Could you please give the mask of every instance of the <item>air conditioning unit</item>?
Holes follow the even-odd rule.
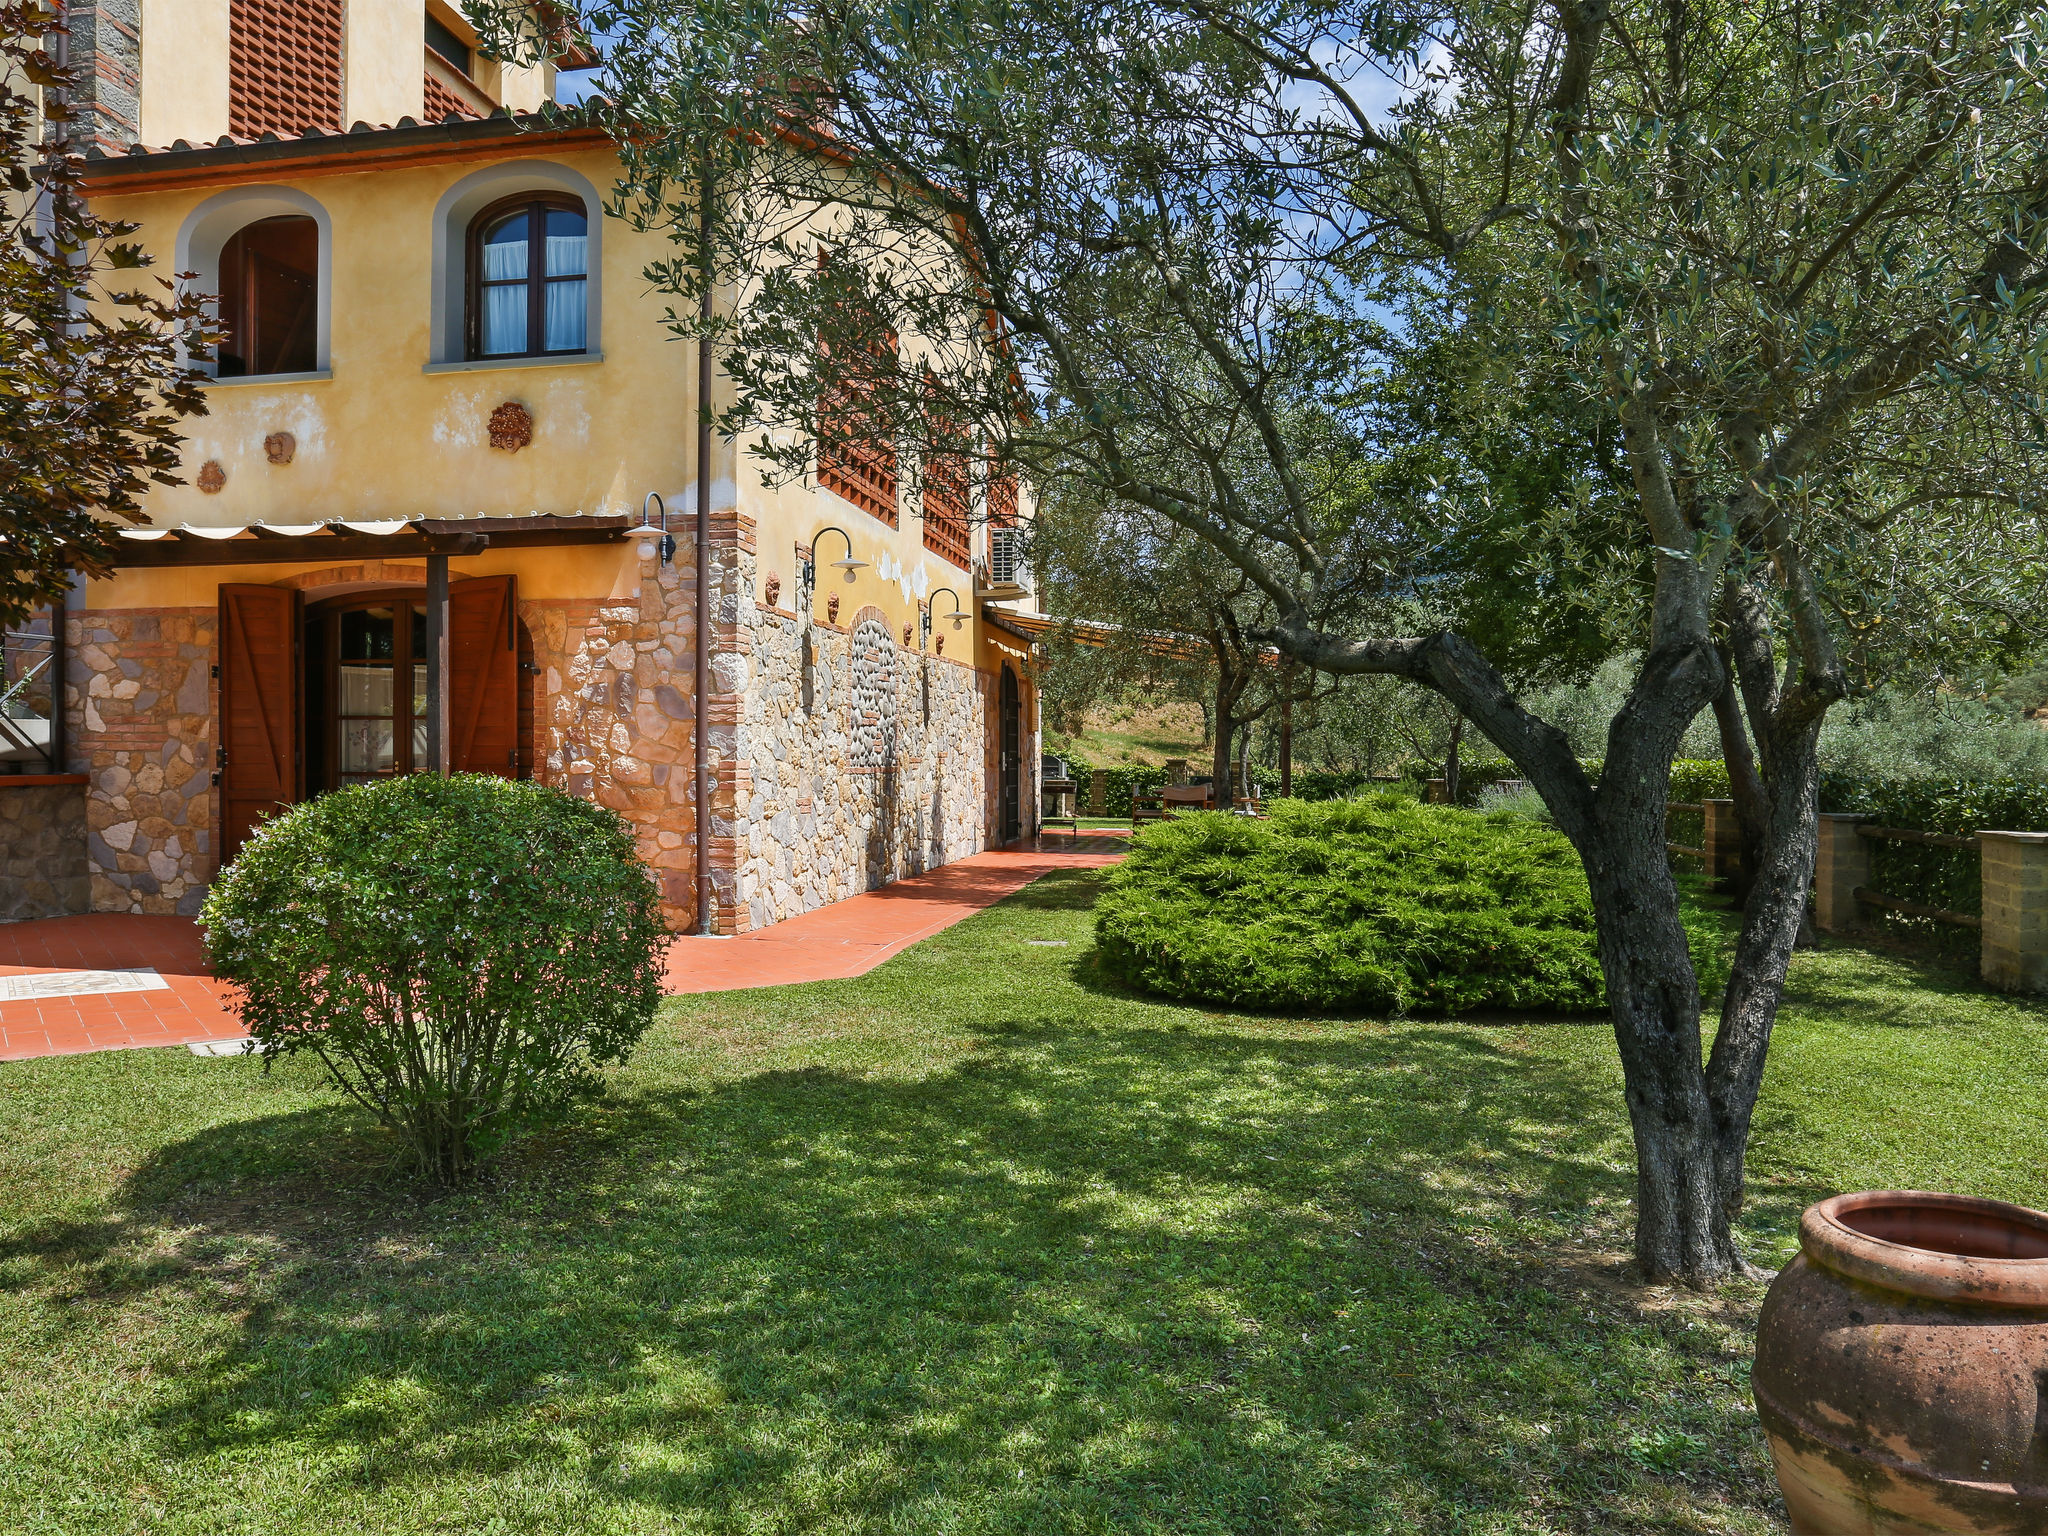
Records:
[[[1001,585],[1016,583],[1018,579],[1019,559],[1017,529],[1005,527],[992,527],[989,531],[990,573],[992,584]]]
[[[1015,527],[991,526],[988,530],[988,556],[985,584],[979,586],[976,595],[978,599],[1001,602],[1018,600],[1029,595],[1025,582],[1029,574],[1023,563],[1020,532]]]

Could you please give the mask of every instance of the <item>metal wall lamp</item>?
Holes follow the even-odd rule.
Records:
[[[643,501],[643,528],[650,528],[654,526],[649,510],[650,506],[659,509],[661,517],[660,527],[662,535],[658,546],[660,563],[665,564],[672,562],[678,543],[668,529],[668,519],[665,503],[658,492],[650,491]]]
[[[954,601],[954,608],[948,616],[952,619],[954,629],[956,633],[964,627],[970,614],[961,607],[958,593],[949,587],[940,587],[932,591],[925,612],[925,631],[928,636],[934,616],[930,605],[942,593],[951,596]]]
[[[834,568],[844,571],[849,584],[853,581],[857,571],[865,567],[869,563],[857,558],[853,553],[850,535],[835,526],[827,526],[812,536],[812,556],[803,562],[803,574],[806,584],[815,587],[816,544],[826,534],[837,534],[846,544],[846,557],[832,563]]]

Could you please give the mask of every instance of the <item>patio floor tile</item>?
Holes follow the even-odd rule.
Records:
[[[671,995],[741,989],[854,977],[1058,868],[1105,866],[1123,857],[1119,835],[1083,835],[1077,838],[1051,837],[976,855],[736,938],[677,937],[667,952],[664,990]],[[227,1001],[228,988],[211,977],[197,923],[184,917],[93,914],[0,924],[0,977],[46,972],[153,968],[170,983],[167,989],[0,1001],[0,1061],[239,1038],[245,1033]]]

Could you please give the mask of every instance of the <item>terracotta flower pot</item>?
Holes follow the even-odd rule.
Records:
[[[1801,1221],[1801,1253],[1773,1282],[1762,1308],[1753,1381],[1755,1400],[1795,1532],[1850,1536],[1937,1532],[2048,1532],[2048,1214],[1989,1200],[1919,1192],[1871,1192],[1838,1196],[1807,1209]]]

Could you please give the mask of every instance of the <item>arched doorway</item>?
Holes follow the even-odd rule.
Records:
[[[1002,669],[999,709],[999,839],[1006,843],[1021,835],[1022,824],[1020,796],[1021,778],[1021,713],[1019,683],[1014,670],[1006,663]]]

